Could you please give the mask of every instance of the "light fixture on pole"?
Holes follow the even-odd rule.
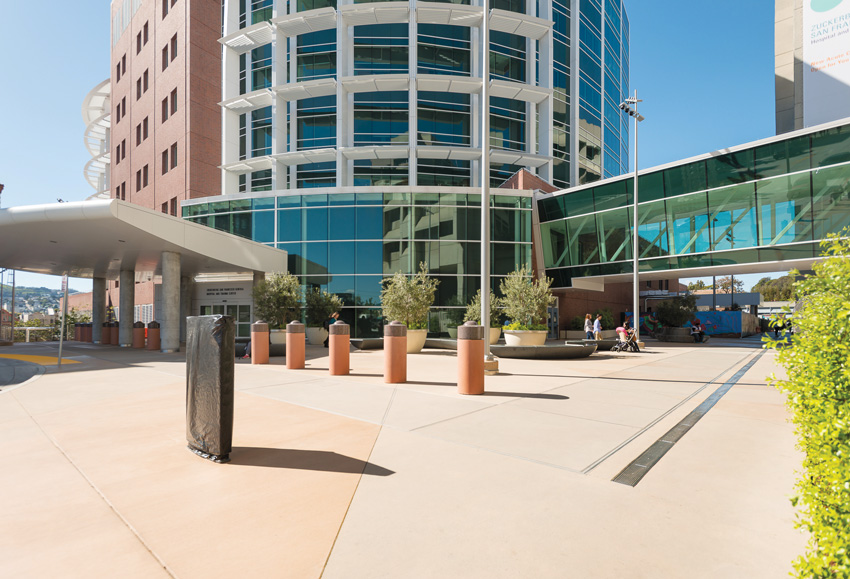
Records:
[[[640,323],[639,298],[639,271],[638,216],[638,124],[645,118],[637,112],[637,104],[643,100],[637,98],[637,92],[635,89],[634,96],[628,98],[618,106],[635,120],[634,127],[634,178],[633,207],[633,225],[632,229],[633,245],[633,322],[635,333],[635,341],[639,341]]]
[[[481,63],[482,85],[480,104],[481,119],[480,123],[481,155],[480,169],[481,191],[481,324],[484,328],[484,345],[485,373],[493,373],[497,372],[496,361],[490,350],[490,334],[489,330],[490,310],[490,214],[489,210],[490,200],[490,166],[489,159],[490,141],[489,118],[490,114],[489,99],[489,85],[490,81],[489,62],[490,45],[489,36],[489,22],[490,10],[486,9],[483,16],[481,31]]]

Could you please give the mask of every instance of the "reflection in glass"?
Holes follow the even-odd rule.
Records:
[[[670,215],[672,227],[672,252],[676,254],[703,253],[710,250],[708,209],[706,195],[702,193],[669,200],[666,204]]]
[[[711,210],[711,235],[713,251],[754,247],[758,244],[757,221],[755,193],[755,188],[753,183],[720,189],[709,192],[709,206]]]
[[[850,223],[850,164],[816,171],[812,177],[814,228],[814,239],[824,239],[830,233],[836,233],[840,231]]]
[[[772,245],[812,240],[812,219],[810,181],[810,173],[788,176],[757,182],[757,196],[759,207],[760,245]]]

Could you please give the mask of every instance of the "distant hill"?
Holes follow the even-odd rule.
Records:
[[[41,287],[15,286],[15,313],[45,312],[49,307],[57,311],[62,295],[62,291],[57,289],[52,289]],[[12,286],[4,284],[2,286],[2,303],[11,305],[12,293]],[[69,289],[69,294],[80,293],[78,290]]]

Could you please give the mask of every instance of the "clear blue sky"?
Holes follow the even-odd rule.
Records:
[[[649,167],[774,135],[773,0],[724,0],[684,2],[680,0],[625,0],[631,23],[631,86],[644,101],[639,111],[647,118],[640,126],[640,167]],[[83,177],[83,168],[89,157],[83,142],[82,101],[87,93],[110,74],[109,2],[105,0],[80,0],[73,2],[51,2],[38,9],[51,12],[48,17],[38,19],[39,40],[33,43],[33,8],[25,2],[0,2],[0,183],[7,185],[2,197],[2,207],[84,199],[94,192]],[[60,287],[59,278],[19,273],[18,284]],[[89,291],[90,281],[72,279],[71,288]],[[745,276],[747,290],[760,276]]]

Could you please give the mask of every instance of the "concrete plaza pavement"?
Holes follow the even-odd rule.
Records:
[[[651,344],[643,354],[598,353],[585,360],[501,360],[501,375],[486,377],[486,395],[473,397],[456,394],[456,353],[431,349],[408,357],[408,383],[384,385],[382,351],[352,352],[350,376],[329,377],[327,349],[309,346],[306,369],[288,372],[281,357],[265,367],[237,360],[234,448],[229,465],[206,462],[185,449],[185,356],[76,343],[66,344],[62,370],[55,365],[56,343],[19,345],[1,350],[0,367],[22,364],[7,357],[45,356],[29,380],[0,382],[0,576],[7,577],[380,577],[781,577],[791,571],[791,561],[804,550],[806,537],[793,527],[795,514],[788,500],[801,460],[780,392],[765,384],[765,375],[779,371],[772,352],[762,352],[753,341],[715,340],[706,345]],[[610,480],[748,363],[755,361],[737,383],[633,488]]]

